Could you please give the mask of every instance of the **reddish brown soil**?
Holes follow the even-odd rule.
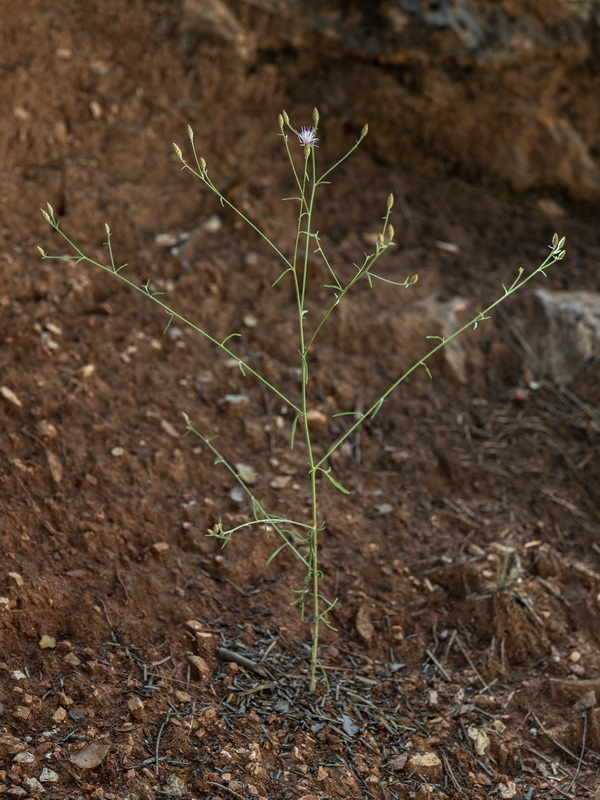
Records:
[[[53,254],[65,250],[37,212],[49,200],[83,250],[104,261],[104,222],[110,223],[118,259],[135,280],[151,279],[178,309],[220,337],[239,329],[238,353],[297,397],[292,295],[286,282],[270,287],[281,268],[257,237],[179,169],[170,149],[191,122],[214,179],[251,218],[288,249],[292,208],[279,203],[292,189],[275,122],[283,106],[298,124],[310,124],[312,104],[319,104],[323,119],[319,157],[326,164],[352,144],[365,119],[348,127],[327,116],[327,96],[312,97],[295,59],[243,67],[219,44],[192,53],[181,44],[174,3],[157,1],[51,4],[29,0],[16,6],[3,1],[0,26],[2,203],[0,538],[0,792],[16,798],[38,796],[40,777],[47,798],[445,798],[597,798],[600,743],[600,549],[597,544],[598,412],[522,368],[524,354],[510,324],[515,305],[470,336],[466,349],[468,381],[461,384],[443,359],[433,365],[434,381],[420,374],[395,395],[335,462],[336,476],[353,491],[349,498],[322,486],[326,530],[321,541],[324,592],[338,598],[321,651],[331,685],[306,693],[309,631],[289,603],[304,579],[299,564],[285,554],[264,566],[276,543],[259,532],[242,534],[224,550],[204,532],[222,516],[228,524],[245,521],[250,509],[230,500],[231,478],[194,437],[183,438],[182,410],[234,461],[249,464],[259,473],[255,491],[271,511],[304,518],[308,498],[302,447],[289,451],[290,414],[187,328],[163,336],[164,318],[152,305],[103,273],[65,262],[39,261],[36,244]],[[537,266],[555,229],[568,237],[567,259],[553,269],[546,286],[598,290],[599,233],[573,210],[558,222],[543,216],[535,197],[514,204],[459,181],[392,173],[373,158],[367,141],[323,195],[318,222],[337,268],[349,275],[378,224],[389,190],[396,192],[395,224],[399,246],[383,263],[387,276],[421,275],[411,291],[360,287],[325,333],[315,364],[314,407],[330,418],[317,434],[320,453],[340,431],[339,410],[360,409],[427,348],[414,302],[463,296],[473,311],[491,301],[520,266]],[[109,746],[99,766],[85,768],[69,759],[88,744]],[[174,255],[156,236],[185,233],[187,244]],[[258,673],[234,661],[223,648],[256,663]],[[216,213],[223,227],[212,233],[203,224]],[[233,406],[225,396],[244,393],[249,401]],[[310,297],[318,308],[326,296],[316,288]],[[458,246],[455,254],[436,245],[440,240]]]

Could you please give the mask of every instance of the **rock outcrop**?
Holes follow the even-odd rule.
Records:
[[[337,117],[340,134],[348,123],[359,130],[366,120],[372,125],[368,144],[390,166],[414,166],[416,157],[423,172],[459,175],[474,182],[501,185],[517,192],[533,190],[556,191],[584,201],[600,200],[600,5],[594,0],[354,0],[184,0],[181,29],[186,46],[201,58],[202,46],[214,40],[226,43],[244,70],[296,58],[301,65],[296,82],[284,87],[290,103],[318,104],[327,116]],[[334,124],[328,133],[335,138]]]

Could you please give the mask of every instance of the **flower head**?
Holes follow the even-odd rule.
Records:
[[[316,131],[315,128],[302,127],[300,132],[296,131],[295,132],[298,137],[300,144],[306,146],[319,147],[316,143],[320,140],[315,136]]]

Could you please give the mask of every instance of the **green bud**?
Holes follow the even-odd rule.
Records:
[[[290,124],[289,117],[286,111],[284,110],[282,110],[282,116],[285,123],[285,124],[289,125]]]
[[[47,211],[43,210],[45,209],[40,209],[41,212],[43,217],[46,222],[51,223],[52,221],[50,216]]]
[[[39,252],[41,257],[44,258],[46,257],[46,254],[42,247],[38,245],[37,248],[38,252]]]
[[[382,234],[380,232],[377,236],[377,246],[378,248],[383,246],[384,244],[384,238]]]
[[[280,113],[278,116],[278,124],[281,131],[283,131],[284,124],[284,120],[282,115]]]
[[[387,200],[387,211],[391,211],[392,208],[394,203],[394,197],[392,193],[390,193]]]
[[[315,130],[318,126],[319,120],[319,113],[316,107],[313,110],[313,118],[314,126]]]
[[[107,237],[110,237],[111,233],[109,225],[106,222],[105,225],[105,230]]]
[[[202,171],[206,171],[207,170],[207,166],[205,161],[203,157],[202,156],[199,160]]]
[[[393,226],[389,224],[386,231],[389,242],[391,243],[394,237],[395,232]]]
[[[367,135],[368,131],[368,124],[365,124],[361,132],[361,136],[360,138],[362,139]]]
[[[187,130],[187,135],[189,140],[193,142],[194,136],[193,130],[189,124],[188,123]]]
[[[182,159],[182,152],[180,147],[175,143],[173,143],[173,148],[176,155],[181,161]]]
[[[49,202],[46,203],[48,213],[51,218],[54,218],[54,212],[53,208]]]

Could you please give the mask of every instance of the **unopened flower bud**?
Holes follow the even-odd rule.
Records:
[[[51,219],[49,214],[44,209],[40,209],[41,212],[43,217],[46,222],[51,223]]]
[[[289,117],[286,111],[284,110],[282,110],[282,116],[285,123],[285,124],[289,125],[290,124]]]
[[[368,124],[365,124],[361,132],[361,139],[365,137],[367,135],[368,131]]]
[[[319,113],[316,107],[313,110],[313,119],[315,130],[318,126],[319,120]]]
[[[377,246],[380,247],[384,245],[384,238],[382,234],[380,232],[377,236]]]
[[[189,140],[192,141],[193,141],[194,137],[193,128],[192,130],[191,125],[188,125],[187,128],[187,135]]]
[[[111,233],[108,223],[105,223],[105,230],[107,237],[110,237]]]
[[[182,152],[180,147],[175,143],[173,143],[173,148],[176,155],[179,159],[182,159]]]
[[[386,231],[389,242],[393,240],[395,232],[393,226],[389,224]]]
[[[46,254],[42,247],[38,245],[37,247],[38,251],[39,252],[41,257],[44,258],[46,257]]]
[[[199,160],[202,171],[206,171],[207,170],[207,166],[205,161],[203,157],[199,157],[201,158]]]
[[[280,130],[284,131],[283,130],[284,124],[284,120],[282,115],[280,113],[278,116],[278,123]]]
[[[392,193],[389,194],[387,201],[387,211],[391,211],[392,208],[394,203],[394,197]]]
[[[54,216],[54,211],[52,206],[48,201],[47,203],[47,210],[50,217],[53,218]]]

